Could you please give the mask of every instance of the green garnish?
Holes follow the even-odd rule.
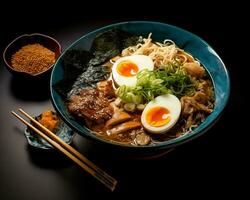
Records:
[[[174,62],[167,64],[169,65],[162,66],[158,70],[150,71],[146,69],[141,71],[137,75],[137,82],[135,86],[127,86],[123,85],[118,89],[117,94],[124,102],[132,103],[145,103],[152,100],[157,96],[165,94],[172,94],[180,98],[181,97],[195,91],[195,81],[188,75],[187,75],[185,71],[179,63],[178,61],[172,61]]]

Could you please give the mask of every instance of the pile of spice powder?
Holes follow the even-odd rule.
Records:
[[[30,74],[36,74],[40,72],[44,71],[51,67],[51,65],[55,63],[55,53],[52,51],[37,43],[35,44],[29,44],[24,46],[14,54],[12,55],[11,62],[12,65],[15,70],[23,72],[26,72]]]

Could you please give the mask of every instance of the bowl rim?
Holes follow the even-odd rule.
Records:
[[[6,47],[3,52],[3,59],[5,64],[9,69],[10,70],[14,71],[18,73],[20,73],[34,77],[44,73],[48,71],[54,66],[56,62],[52,64],[49,68],[44,71],[39,72],[35,74],[31,74],[26,72],[20,71],[19,71],[15,69],[10,65],[9,64],[6,59],[6,53],[12,45],[14,45],[16,41],[22,38],[26,37],[41,36],[48,39],[53,41],[58,47],[59,53],[61,56],[62,50],[62,48],[59,42],[54,38],[48,35],[47,35],[40,33],[33,33],[29,34],[23,34],[17,37],[10,42]],[[60,56],[58,56],[57,60]]]
[[[218,59],[224,71],[226,76],[227,92],[222,103],[220,105],[219,110],[215,113],[212,112],[209,116],[214,115],[214,118],[204,127],[198,132],[193,131],[186,133],[182,136],[155,144],[151,145],[139,146],[123,144],[117,142],[105,140],[100,137],[96,136],[91,130],[84,126],[85,131],[79,131],[77,127],[70,123],[66,117],[60,110],[56,103],[53,93],[52,79],[55,69],[55,66],[52,70],[50,81],[50,92],[52,103],[56,110],[64,121],[74,130],[80,135],[90,139],[93,141],[100,142],[100,143],[115,147],[119,147],[136,150],[141,149],[159,149],[172,148],[180,145],[190,141],[202,135],[206,132],[218,121],[224,110],[229,100],[231,88],[230,77],[229,72],[226,67],[224,63],[220,57],[211,45],[210,45],[204,40],[200,37],[195,34],[177,26],[166,23],[154,21],[126,21],[124,22],[120,22],[107,25],[94,30],[87,33],[82,36],[69,45],[59,57],[54,65],[56,66],[59,61],[66,51],[75,45],[84,38],[96,33],[100,33],[102,31],[108,30],[109,28],[113,28],[120,25],[131,24],[135,24],[142,23],[159,25],[163,26],[167,26],[171,28],[188,34],[197,39],[204,44],[209,47],[212,52]],[[205,122],[208,119],[206,118]],[[214,81],[212,77],[212,81]]]

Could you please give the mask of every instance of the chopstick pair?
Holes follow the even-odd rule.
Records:
[[[32,117],[24,111],[22,109],[18,109],[18,111],[28,118],[30,120],[42,130],[38,129],[25,120],[12,110],[11,113],[26,125],[29,127],[40,136],[49,143],[55,148],[61,152],[77,164],[83,169],[93,176],[107,187],[112,191],[115,189],[117,182],[117,180],[116,180],[101,169],[72,147],[66,143],[48,129],[42,125]]]

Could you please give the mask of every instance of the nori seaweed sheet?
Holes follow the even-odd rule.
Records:
[[[87,51],[79,49],[73,49],[67,50],[62,58],[63,69],[64,73],[64,79],[60,81],[53,86],[58,93],[64,98],[68,99],[72,95],[78,94],[81,89],[88,87],[95,87],[97,82],[107,79],[109,73],[106,68],[102,65],[110,59],[120,54],[122,50],[130,46],[136,45],[139,41],[139,37],[131,34],[129,32],[123,31],[119,29],[111,29],[97,35],[93,41],[90,51]]]

